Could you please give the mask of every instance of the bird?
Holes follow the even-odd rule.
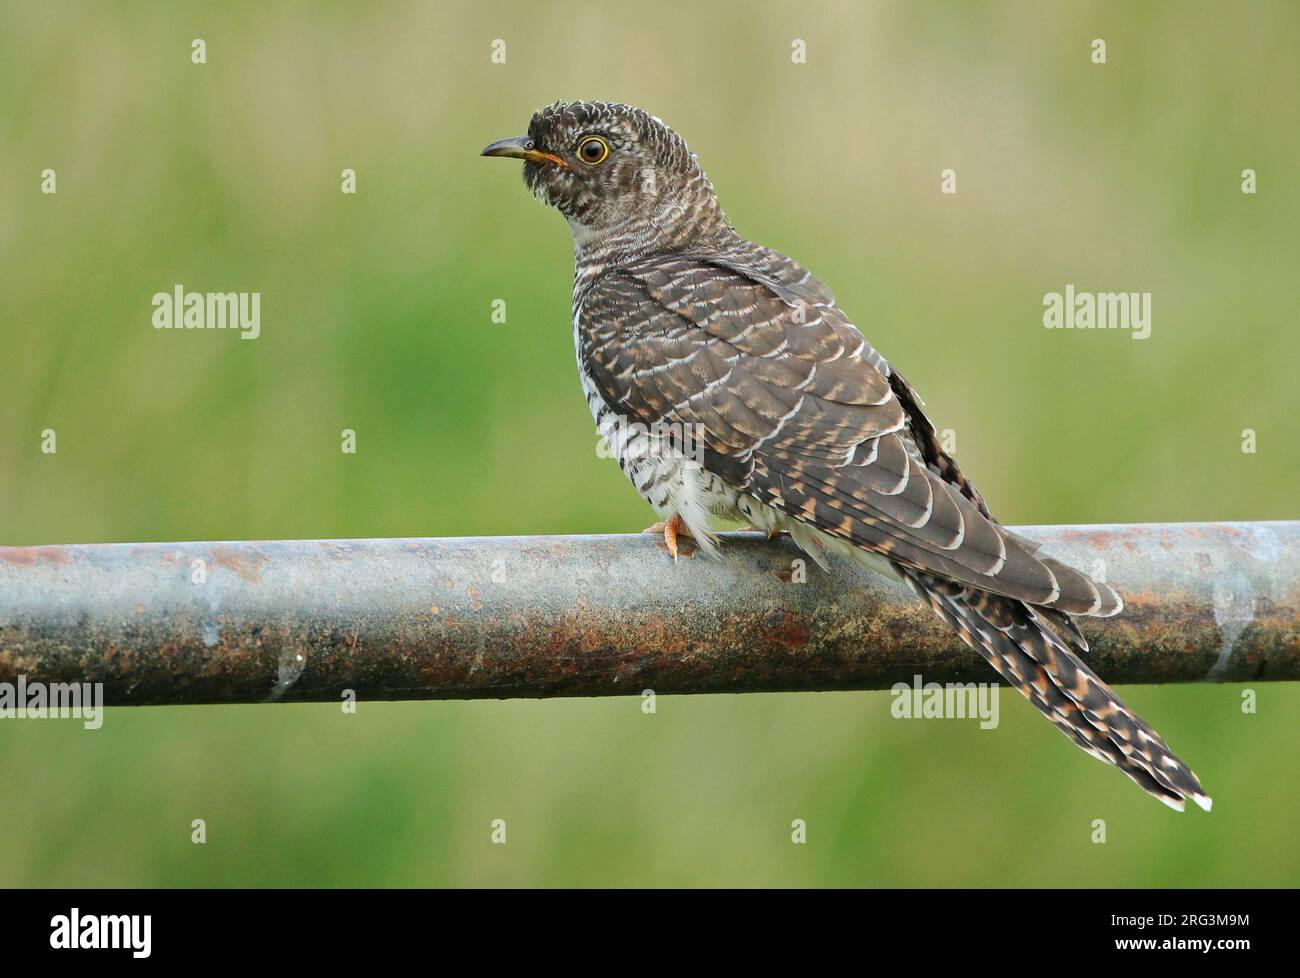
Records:
[[[572,324],[580,384],[598,430],[635,488],[662,520],[653,527],[676,560],[679,537],[690,537],[706,554],[717,555],[716,516],[774,535],[785,533],[820,566],[843,558],[901,581],[1083,751],[1119,769],[1153,797],[1179,812],[1188,798],[1208,812],[1213,804],[1189,766],[1082,661],[1089,648],[1074,618],[1120,614],[1124,603],[1111,586],[1055,559],[996,521],[982,496],[943,445],[916,389],[868,341],[837,303],[831,290],[795,260],[743,237],[728,221],[710,181],[682,137],[658,118],[637,107],[610,101],[556,102],[531,114],[526,135],[492,142],[480,155],[521,160],[524,184],[537,199],[561,212],[571,229],[575,258]]]

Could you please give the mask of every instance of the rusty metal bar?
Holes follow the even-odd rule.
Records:
[[[484,698],[766,691],[886,688],[917,675],[938,682],[988,679],[987,668],[900,585],[846,566],[825,573],[803,559],[789,540],[728,533],[720,562],[698,555],[672,562],[657,539],[645,535],[76,545],[0,548],[0,682],[102,682],[107,704],[168,704],[338,700],[349,689],[360,699]],[[1021,528],[1048,551],[1117,583],[1128,604],[1119,618],[1084,622],[1094,668],[1112,683],[1300,680],[1300,522]]]

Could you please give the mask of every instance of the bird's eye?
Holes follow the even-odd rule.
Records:
[[[610,148],[608,144],[603,138],[594,135],[585,137],[578,143],[577,154],[580,160],[589,165],[596,165],[604,161],[610,153]]]

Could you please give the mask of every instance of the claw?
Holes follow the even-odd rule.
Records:
[[[676,562],[679,554],[677,539],[680,537],[693,540],[693,536],[683,519],[675,513],[669,520],[657,522],[645,529],[643,533],[662,533],[667,550]]]

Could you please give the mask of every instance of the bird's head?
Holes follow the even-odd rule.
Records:
[[[679,247],[726,224],[711,186],[683,139],[663,122],[640,109],[614,102],[557,103],[533,113],[526,136],[501,140],[486,147],[481,155],[525,160],[523,175],[526,185],[537,198],[557,208],[568,220],[580,249],[597,245],[642,251]]]

